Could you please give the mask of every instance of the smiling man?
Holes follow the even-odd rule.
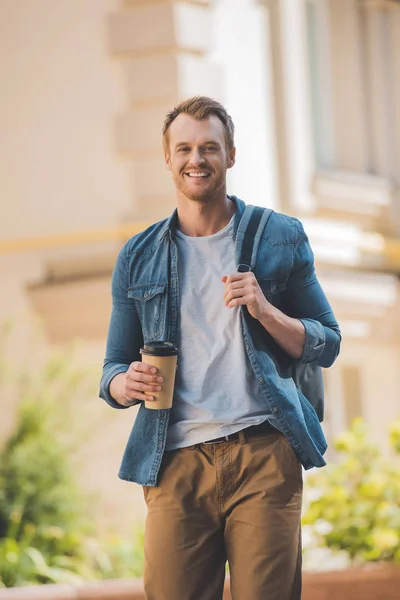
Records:
[[[315,275],[311,248],[300,221],[278,213],[271,213],[267,234],[261,238],[254,272],[238,273],[235,262],[235,238],[245,205],[240,199],[226,194],[226,173],[235,163],[234,130],[232,119],[221,104],[203,96],[184,101],[167,115],[162,133],[166,167],[171,171],[176,189],[177,210],[170,217],[132,238],[121,251],[114,270],[112,287],[113,303],[100,395],[115,409],[141,404],[121,465],[120,478],[142,484],[148,511],[145,536],[145,587],[147,600],[222,600],[226,561],[230,568],[232,600],[298,600],[301,595],[301,535],[302,467],[324,466],[325,439],[315,411],[291,379],[292,365],[310,363],[328,368],[340,353],[340,330]],[[139,360],[142,343],[161,340],[175,343],[180,350],[172,410],[148,410],[143,402],[162,389],[163,380],[153,367]]]
[[[164,124],[164,148],[166,163],[172,174],[179,198],[189,198],[193,201],[202,202],[211,202],[216,195],[223,195],[227,204],[226,191],[226,170],[234,165],[235,159],[235,149],[227,138],[220,120],[216,115],[211,115],[203,121],[202,131],[198,131],[198,122],[188,114],[182,113],[172,121],[170,125]]]

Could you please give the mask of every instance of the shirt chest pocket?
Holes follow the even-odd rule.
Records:
[[[167,283],[148,283],[133,286],[128,289],[128,296],[134,303],[141,322],[143,336],[145,343],[151,341],[157,341],[163,339],[165,318],[166,314],[167,292]]]

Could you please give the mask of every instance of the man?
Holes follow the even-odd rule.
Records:
[[[120,478],[142,484],[148,509],[145,537],[145,588],[147,600],[221,600],[227,560],[229,562],[232,600],[299,600],[301,593],[301,546],[300,521],[302,490],[301,463],[306,469],[324,465],[325,440],[315,411],[293,382],[291,370],[295,361],[329,367],[338,355],[341,332],[315,276],[312,252],[300,221],[274,212],[258,249],[255,272],[238,273],[235,264],[235,237],[245,203],[226,192],[226,172],[235,164],[234,125],[224,107],[209,98],[197,97],[183,102],[166,116],[163,139],[166,167],[171,171],[176,189],[177,209],[173,215],[132,238],[121,251],[112,277],[113,306],[100,394],[114,408],[125,408],[145,400],[164,385],[155,368],[139,360],[142,343],[164,340],[178,345],[179,355],[173,406],[171,410],[148,410],[141,404],[121,465]]]

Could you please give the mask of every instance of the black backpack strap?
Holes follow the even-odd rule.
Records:
[[[238,272],[244,272],[252,271],[255,267],[259,243],[265,228],[273,211],[270,209],[247,205],[240,221],[238,230],[237,241],[241,240],[241,247],[238,253],[239,257]]]

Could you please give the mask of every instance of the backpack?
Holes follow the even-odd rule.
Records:
[[[246,205],[239,224],[236,236],[236,244],[237,252],[236,254],[239,258],[237,267],[239,272],[246,272],[254,270],[256,262],[259,244],[264,231],[267,229],[270,218],[274,211],[270,209]],[[302,363],[294,358],[291,367],[292,371],[291,375],[297,388],[310,403],[316,412],[320,422],[322,422],[324,417],[324,387],[321,367],[311,363]]]

